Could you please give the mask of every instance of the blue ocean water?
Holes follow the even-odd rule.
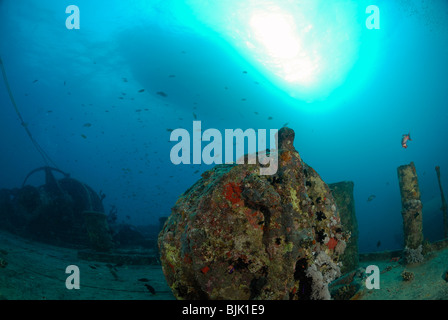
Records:
[[[309,75],[291,83],[281,79],[269,57],[282,55],[276,51],[283,43],[276,43],[273,50],[257,51],[247,44],[258,36],[246,31],[256,23],[245,25],[245,13],[286,6],[290,1],[142,1],[113,1],[0,0],[0,53],[14,97],[28,129],[58,167],[106,195],[104,202],[106,211],[116,205],[120,219],[135,224],[158,224],[159,217],[168,216],[178,196],[200,178],[200,173],[212,167],[207,165],[174,165],[170,159],[170,132],[178,127],[191,131],[194,120],[201,120],[203,129],[278,129],[286,124],[296,132],[295,146],[304,161],[311,166],[329,183],[349,180],[355,183],[355,203],[359,229],[360,252],[402,248],[401,206],[396,167],[413,161],[417,169],[423,205],[424,235],[431,241],[443,238],[440,194],[434,167],[439,164],[442,174],[442,184],[448,191],[448,161],[446,148],[448,112],[448,4],[444,1],[403,0],[392,2],[374,1],[381,13],[380,30],[366,28],[366,7],[372,3],[365,1],[336,1],[334,5],[321,1],[303,1],[303,6],[286,16],[300,26],[305,16],[310,20],[303,27],[312,26],[309,38],[303,40],[300,48],[312,62],[304,62],[301,68]],[[0,188],[19,188],[28,171],[45,164],[30,141],[10,101],[5,84],[0,81],[1,155]],[[69,30],[66,26],[68,5],[76,5],[80,12],[80,28]],[[401,145],[401,136],[410,132],[412,139],[405,150]],[[31,183],[42,184],[42,177],[36,176]],[[300,9],[311,11],[300,16]],[[313,78],[313,71],[321,72]]]

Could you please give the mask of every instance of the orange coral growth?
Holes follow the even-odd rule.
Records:
[[[241,197],[241,189],[239,185],[233,182],[230,182],[224,186],[225,190],[224,194],[226,199],[232,202],[232,204],[235,204],[241,201],[240,195]]]
[[[289,151],[284,151],[281,155],[281,160],[284,162],[288,162],[290,161],[292,157]]]
[[[254,211],[250,209],[246,209],[244,212],[248,220],[248,221],[252,227],[258,229],[262,229],[262,225],[258,223],[261,221],[259,217],[260,216],[260,212],[255,210],[256,211]]]
[[[338,242],[335,238],[331,238],[328,242],[327,245],[330,250],[333,250],[336,246]]]
[[[201,271],[204,275],[205,274],[211,269],[207,266],[206,266],[202,268]]]

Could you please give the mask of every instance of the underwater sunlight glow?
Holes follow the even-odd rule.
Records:
[[[249,23],[254,35],[252,42],[248,41],[247,44],[248,48],[253,50],[262,47],[267,54],[265,60],[260,62],[267,66],[271,66],[275,74],[288,82],[298,84],[305,87],[311,85],[316,79],[315,74],[317,67],[317,58],[312,59],[305,50],[303,45],[295,23],[294,17],[287,13],[271,12],[254,12]],[[313,28],[311,24],[304,30],[306,32]]]
[[[264,0],[255,2],[231,0],[214,2],[206,6],[199,0],[192,0],[188,4],[199,21],[223,36],[226,41],[245,59],[249,62],[270,82],[279,90],[298,100],[308,102],[323,101],[338,87],[342,84],[355,64],[359,53],[361,28],[357,20],[360,13],[355,4],[344,0],[328,2],[320,0],[308,0],[297,2]]]

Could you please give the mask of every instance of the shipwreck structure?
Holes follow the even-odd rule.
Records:
[[[260,175],[260,164],[228,164],[218,165],[202,174],[202,178],[180,196],[159,235],[158,241],[164,274],[176,298],[185,299],[330,299],[328,284],[340,275],[339,260],[345,250],[349,234],[344,232],[338,212],[336,202],[328,186],[312,168],[303,162],[293,145],[295,135],[293,129],[283,128],[278,131],[278,150],[266,151],[278,157],[278,171],[272,175]]]
[[[420,199],[420,192],[417,175],[414,163],[412,162],[408,165],[403,165],[397,168],[401,198],[404,234],[405,256],[407,262],[420,262],[423,260],[422,251],[423,238],[422,221],[422,203]]]
[[[345,251],[340,260],[342,263],[341,272],[344,274],[358,268],[359,262],[358,237],[358,225],[356,217],[353,191],[354,189],[354,183],[350,180],[341,182],[329,184],[329,186],[336,203],[341,221],[343,231],[351,235],[350,236]]]
[[[0,189],[0,227],[21,236],[51,244],[72,247],[90,247],[100,251],[106,251],[112,248],[112,240],[103,207],[102,198],[89,186],[73,178],[68,174],[56,168],[45,166],[36,169],[30,172],[25,179],[21,188],[9,189]],[[28,178],[38,172],[45,172],[45,183],[37,187],[27,184]],[[60,179],[56,179],[53,172],[58,172],[64,176]]]
[[[443,230],[444,238],[448,240],[448,208],[446,200],[444,196],[443,187],[442,189],[441,179],[440,168],[441,167],[437,166],[435,168],[437,176],[441,197],[441,203],[442,201],[441,209],[443,213]]]

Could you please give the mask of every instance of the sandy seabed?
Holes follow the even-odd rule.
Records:
[[[175,298],[167,284],[160,265],[114,265],[110,263],[83,260],[78,258],[78,250],[58,247],[28,240],[4,231],[0,231],[0,259],[7,262],[6,266],[0,268],[0,300],[138,300],[174,300]],[[353,298],[361,300],[448,300],[448,283],[445,279],[445,275],[448,270],[448,248],[430,254],[423,263],[416,265],[410,265],[406,266],[394,261],[371,261],[363,262],[359,265],[365,269],[368,265],[378,265],[380,272],[380,289],[367,289],[364,284]],[[66,269],[70,264],[79,267],[80,283],[80,289],[67,289],[66,280],[72,274],[66,273]],[[404,281],[401,274],[404,270],[414,273],[413,281]],[[155,293],[149,292],[147,284],[154,289]]]
[[[116,265],[109,263],[82,260],[78,258],[77,250],[58,247],[28,240],[0,230],[0,258],[6,261],[7,265],[0,269],[0,299],[17,300],[148,300],[171,300],[175,299],[165,279],[160,266],[141,265]],[[79,289],[67,289],[66,280],[73,273],[66,273],[66,268],[71,265],[79,267]],[[154,289],[155,293],[149,291],[145,284],[150,286]]]

